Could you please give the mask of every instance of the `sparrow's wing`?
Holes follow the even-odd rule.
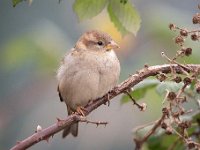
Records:
[[[57,72],[57,76],[58,80],[62,80],[61,79],[64,73],[65,69],[63,69],[64,63],[65,63],[64,59],[68,54],[67,52],[63,58],[62,58],[61,62],[61,66]],[[64,99],[61,94],[61,92],[58,84],[57,89],[61,103],[62,102],[64,101]],[[69,52],[73,52],[74,49],[73,49]]]
[[[74,137],[77,137],[78,133],[78,123],[74,123],[76,124],[72,124],[71,126],[67,126],[64,130],[62,136],[64,138],[69,134],[71,133]],[[57,90],[59,94],[60,101],[63,102],[63,99],[59,90],[59,86],[58,84]],[[67,105],[68,116],[69,114],[70,116],[73,112],[69,106]]]
[[[78,133],[78,123],[75,123],[71,125],[66,127],[63,132],[62,137],[64,138],[70,134],[70,133],[75,137],[77,137]],[[70,116],[73,112],[69,106],[67,105],[68,116],[69,114]]]
[[[61,102],[63,102],[63,99],[59,90],[59,84],[57,88],[57,89],[59,96]]]

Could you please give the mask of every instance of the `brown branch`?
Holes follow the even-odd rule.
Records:
[[[151,76],[154,76],[162,72],[162,73],[166,73],[166,74],[171,72],[171,68],[173,68],[173,71],[180,74],[185,72],[182,71],[190,72],[191,70],[195,70],[200,68],[200,65],[196,65],[190,64],[192,65],[188,65],[187,64],[188,68],[183,68],[179,65],[175,64],[170,64],[165,65],[160,65],[156,66],[146,67],[142,69],[135,74],[131,75],[130,77],[114,88],[109,92],[101,98],[95,100],[84,108],[88,111],[84,114],[87,115],[95,109],[99,107],[100,105],[105,104],[109,100],[126,91],[140,82],[147,78]],[[47,140],[52,136],[62,130],[67,126],[79,121],[81,121],[81,116],[76,114],[72,114],[63,120],[59,120],[54,124],[44,129],[35,133],[22,141],[18,142],[15,146],[10,149],[13,150],[22,150],[28,148],[37,143],[43,140]]]
[[[135,150],[140,150],[142,146],[144,143],[145,142],[146,142],[151,135],[155,133],[155,132],[161,125],[161,124],[165,118],[167,116],[165,115],[167,114],[163,113],[162,117],[157,121],[156,122],[151,129],[150,131],[149,129],[149,131],[143,138],[138,140],[138,139],[135,138],[134,140],[136,144],[136,146]]]

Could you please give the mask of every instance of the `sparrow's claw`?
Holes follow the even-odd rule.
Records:
[[[104,104],[104,105],[108,104],[106,105],[110,106],[110,91],[105,95],[106,101]]]
[[[88,112],[87,111],[84,107],[80,106],[78,106],[76,110],[77,113],[83,116],[85,116],[84,112]]]

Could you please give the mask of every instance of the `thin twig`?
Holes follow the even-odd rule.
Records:
[[[86,119],[88,118],[84,117],[81,117],[81,118],[80,122],[84,122],[88,124],[88,123],[92,124],[96,124],[97,126],[101,125],[105,125],[105,127],[108,123],[109,122],[99,121],[91,121]]]
[[[136,102],[136,101],[128,91],[123,92],[126,94],[127,94],[132,101],[134,105],[136,105],[141,111],[145,108],[144,107]]]

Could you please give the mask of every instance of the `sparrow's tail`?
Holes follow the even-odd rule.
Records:
[[[67,135],[71,133],[74,137],[77,137],[78,133],[78,123],[74,123],[76,124],[72,124],[72,125],[65,128],[63,132],[62,137],[65,138],[67,136],[69,136]]]

